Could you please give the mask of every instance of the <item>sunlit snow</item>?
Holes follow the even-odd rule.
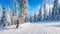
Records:
[[[0,34],[60,34],[60,22],[56,23],[58,22],[46,23],[41,23],[43,22],[39,23],[28,23],[20,24],[19,28],[16,29],[16,27],[15,29],[16,25],[14,25],[7,27],[0,27]]]

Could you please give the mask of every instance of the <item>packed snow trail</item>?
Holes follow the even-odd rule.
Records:
[[[22,24],[20,29],[20,25],[19,28],[16,29],[15,27],[17,26],[15,25],[7,27],[0,28],[0,34],[60,34],[60,29],[59,25],[60,23],[24,23],[26,24]],[[57,28],[57,26],[58,26],[58,27]]]

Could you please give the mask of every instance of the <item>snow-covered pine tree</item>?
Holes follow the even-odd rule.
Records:
[[[52,20],[51,14],[52,16],[51,12],[51,8],[49,8],[49,14],[47,18],[49,19],[47,20]]]
[[[36,13],[36,12],[34,10],[34,22],[36,22],[36,18],[37,20],[36,16],[37,18]]]
[[[19,19],[19,23],[22,23],[27,22],[28,16],[28,0],[20,0],[20,8]]]
[[[41,6],[39,10],[38,19],[39,21],[43,20],[43,11],[42,13],[43,8]]]
[[[6,10],[5,5],[2,5],[2,16],[1,21],[3,25],[4,28],[6,25],[6,19],[7,21],[6,16]]]
[[[0,5],[0,27],[2,23],[1,24],[2,13],[2,7]]]
[[[59,3],[58,0],[55,0],[54,3],[53,9],[52,12],[52,18],[53,20],[57,20],[58,19],[57,15],[58,16],[59,7]]]
[[[6,15],[7,21],[6,26],[10,26],[11,24],[11,11],[9,7],[7,11],[6,10]]]
[[[60,21],[60,4],[59,6],[59,10],[58,15],[59,15],[58,18]]]
[[[14,1],[16,0],[11,0],[12,2],[12,16],[11,21],[11,25],[14,25],[15,24],[15,20],[16,12],[14,9]]]
[[[31,14],[29,17],[29,21],[32,22],[33,22],[33,16]]]
[[[45,21],[47,17],[46,13],[47,15],[46,6],[46,1],[44,1],[44,19]]]

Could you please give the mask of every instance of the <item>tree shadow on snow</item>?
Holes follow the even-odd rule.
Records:
[[[46,26],[49,27],[60,27],[60,25],[49,25],[51,26]]]
[[[0,27],[0,30],[6,30],[15,29],[17,28],[10,28],[4,27]]]

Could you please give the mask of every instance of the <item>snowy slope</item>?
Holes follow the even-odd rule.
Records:
[[[28,23],[20,24],[19,28],[16,29],[15,27],[16,25],[11,26],[7,27],[6,27],[1,28],[0,26],[0,34],[60,34],[60,22],[56,23],[58,22],[54,23]],[[21,25],[21,29],[20,27]]]

